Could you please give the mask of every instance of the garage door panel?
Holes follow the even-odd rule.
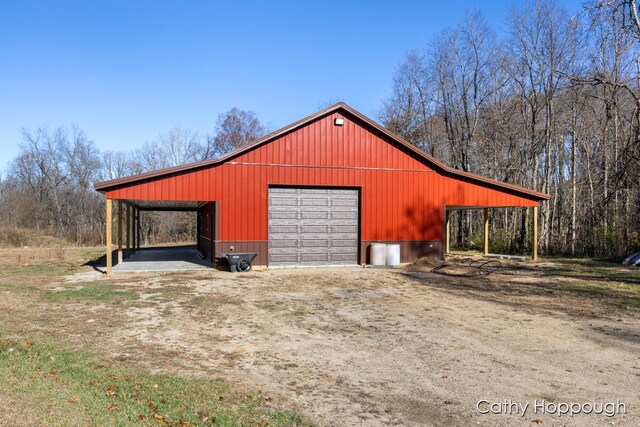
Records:
[[[285,201],[281,199],[270,200],[269,206],[270,204],[269,212],[282,211],[296,211],[297,206],[297,202],[293,202],[290,200]]]
[[[342,197],[354,199],[354,193],[357,190],[349,189],[339,189],[333,188],[335,189],[329,189],[330,194],[334,197]],[[358,198],[356,197],[355,197],[356,200]]]
[[[298,262],[298,258],[297,253],[293,254],[271,254],[269,255],[271,262],[280,265],[288,264],[289,265],[296,265]]]
[[[297,206],[297,202],[296,199],[291,199],[278,197],[271,200],[271,206],[275,207],[280,206],[285,206],[292,207]]]
[[[298,255],[300,255],[300,263],[329,263],[329,255],[327,252],[317,253],[302,252]]]
[[[313,197],[317,198],[319,197],[324,198],[328,195],[329,195],[331,190],[330,189],[326,189],[308,188],[300,187],[302,188],[292,188],[291,190],[306,197]]]
[[[330,230],[334,233],[357,233],[357,224],[352,224],[354,225],[332,225]]]
[[[296,239],[280,239],[278,240],[272,240],[271,243],[271,248],[276,249],[281,249],[292,248],[297,249],[298,247],[298,240]]]
[[[317,233],[325,234],[329,233],[329,225],[322,225],[304,224],[300,224],[299,228],[299,232],[302,234]]]
[[[283,240],[295,240],[297,241],[299,237],[298,233],[273,233],[275,234],[270,234],[270,242],[275,242]]]
[[[269,218],[275,220],[297,220],[297,216],[298,216],[296,211],[286,210],[282,210],[284,211],[271,211],[269,214]]]
[[[330,244],[332,248],[343,247],[356,247],[358,246],[354,244],[354,240],[352,239],[336,239],[335,237],[331,240]]]
[[[330,201],[325,198],[312,199],[310,198],[306,198],[304,199],[300,199],[300,205],[303,207],[328,207],[330,206],[329,202]]]
[[[274,266],[283,265],[357,264],[359,204],[357,190],[348,189],[278,188],[270,188],[269,193],[269,264]]]
[[[328,239],[302,239],[298,241],[301,248],[307,248],[316,247],[323,248],[325,251],[329,246],[330,244]]]
[[[301,211],[300,214],[300,218],[303,220],[318,220],[320,219],[324,220],[328,220],[330,216],[330,212],[327,210],[317,210],[313,211]]]
[[[274,225],[270,226],[270,233],[276,234],[291,233],[298,233],[298,225],[296,224],[284,224],[282,225]]]
[[[350,207],[357,208],[358,206],[358,200],[351,199],[345,198],[332,198],[330,201],[330,206],[335,207]]]
[[[330,219],[335,220],[351,220],[356,222],[357,225],[358,215],[357,211],[348,210],[340,211],[336,210],[332,210],[330,213]]]
[[[301,214],[298,220],[298,224],[303,225],[319,225],[328,226],[332,223],[331,222],[328,218],[303,218]],[[327,217],[329,216],[327,212]]]
[[[276,224],[274,224],[269,227],[270,232],[279,233],[296,233],[299,231],[298,227],[300,222],[296,219],[278,219]],[[270,222],[276,222],[275,220]]]
[[[298,235],[299,241],[306,240],[321,240],[328,241],[331,239],[331,235],[328,233],[301,233]]]
[[[282,187],[281,188],[275,187],[273,187],[269,189],[270,196],[277,196],[280,194],[285,194],[294,195],[298,194],[298,189],[294,188]]]
[[[327,251],[327,248],[301,248],[299,252],[300,254],[319,255],[326,256],[328,260],[331,254]]]
[[[274,249],[270,254],[270,256],[277,256],[286,258],[288,260],[293,260],[297,259],[297,258],[299,251],[296,247],[296,249]]]
[[[330,253],[333,258],[334,255],[341,254],[350,254],[354,256],[357,254],[357,248],[353,247],[349,248],[343,248],[337,247],[339,248],[332,248]]]
[[[355,256],[357,256],[357,254],[332,254],[332,258],[331,259],[332,263],[339,264],[343,263],[346,264],[353,264],[354,255]]]

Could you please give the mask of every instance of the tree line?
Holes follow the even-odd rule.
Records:
[[[25,237],[19,230],[33,229],[42,234],[50,234],[80,245],[104,244],[105,220],[104,197],[93,190],[93,183],[216,157],[260,136],[268,131],[253,112],[233,108],[217,118],[214,135],[204,136],[192,130],[176,127],[131,151],[100,151],[83,130],[76,126],[51,129],[43,127],[33,130],[24,129],[19,154],[10,162],[6,174],[0,181],[0,233],[0,244],[22,244]],[[144,244],[175,241],[193,241],[195,237],[195,220],[192,213],[167,212],[159,213],[148,212],[141,216],[142,238]]]
[[[497,31],[477,12],[468,12],[459,24],[438,34],[425,46],[418,46],[398,65],[391,86],[391,95],[381,106],[379,118],[384,125],[417,146],[451,166],[550,194],[552,198],[540,206],[540,247],[543,253],[600,256],[614,256],[640,249],[640,25],[636,0],[614,0],[587,2],[579,14],[571,15],[555,0],[532,0],[518,3],[510,12],[507,25]],[[215,157],[260,136],[268,131],[253,112],[235,108],[219,116],[212,136],[181,128],[172,129],[135,150],[125,152],[99,151],[85,132],[78,127],[24,130],[20,151],[0,180],[0,220],[5,234],[11,229],[34,229],[58,235],[78,244],[102,244],[104,240],[104,198],[92,190],[92,183]],[[517,253],[529,250],[529,217],[525,209],[498,209],[491,211],[492,251]],[[144,243],[153,243],[171,240],[194,240],[193,215],[176,213],[146,214],[142,219]],[[454,247],[480,246],[481,218],[478,212],[460,211],[452,222]]]
[[[387,127],[436,157],[457,168],[540,191],[553,196],[540,207],[540,243],[543,253],[558,254],[613,256],[640,249],[640,144],[640,77],[638,9],[635,1],[588,2],[581,13],[571,16],[557,1],[535,0],[520,3],[511,10],[506,27],[497,32],[478,12],[469,12],[458,25],[439,34],[425,46],[408,53],[395,72],[392,95],[385,101],[379,117]],[[492,212],[491,223],[496,232],[493,250],[509,252],[528,251],[529,218],[523,209],[501,209]],[[459,246],[479,245],[480,215],[461,211],[453,223],[453,240]]]

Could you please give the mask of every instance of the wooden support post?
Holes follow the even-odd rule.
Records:
[[[126,238],[127,258],[131,253],[131,238],[132,216],[132,209],[131,205],[127,204],[126,207],[126,213],[127,217],[126,226]]]
[[[118,234],[117,238],[118,252],[118,264],[122,263],[123,259],[122,247],[123,237],[123,202],[120,200],[118,200],[118,210],[117,214],[118,218]]]
[[[140,210],[138,209],[136,210],[137,222],[137,246],[138,250],[141,246],[141,234],[140,215]]]
[[[112,273],[112,224],[113,220],[112,215],[112,199],[106,199],[106,215],[105,219],[106,227],[106,272],[109,277]]]
[[[536,261],[538,257],[538,206],[534,206],[533,209],[532,232],[532,260]]]
[[[131,252],[134,253],[136,249],[136,235],[135,228],[136,220],[135,216],[136,212],[136,208],[132,206],[131,209],[132,209],[132,213],[131,218],[132,218],[131,229]]]
[[[488,208],[484,208],[483,211],[484,236],[484,245],[483,243],[484,251],[483,249],[484,255],[488,255],[489,253],[489,224],[488,220],[489,220]]]
[[[136,252],[138,245],[137,222],[138,224],[138,213],[137,215],[138,209],[134,207],[133,214],[134,218],[133,219],[133,251]]]
[[[445,224],[445,254],[448,254],[450,251],[450,211],[446,209],[445,218]]]
[[[196,213],[196,248],[199,253],[200,251],[200,226],[201,228],[200,221],[200,213],[198,210]]]

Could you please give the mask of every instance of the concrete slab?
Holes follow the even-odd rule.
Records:
[[[191,246],[162,247],[156,248],[145,248],[139,249],[120,264],[114,265],[113,272],[137,272],[160,271],[178,271],[207,269],[212,267],[211,263],[200,258],[195,245]]]
[[[483,256],[486,258],[498,258],[512,260],[527,260],[528,258],[524,256],[513,255],[495,254],[487,254]]]

